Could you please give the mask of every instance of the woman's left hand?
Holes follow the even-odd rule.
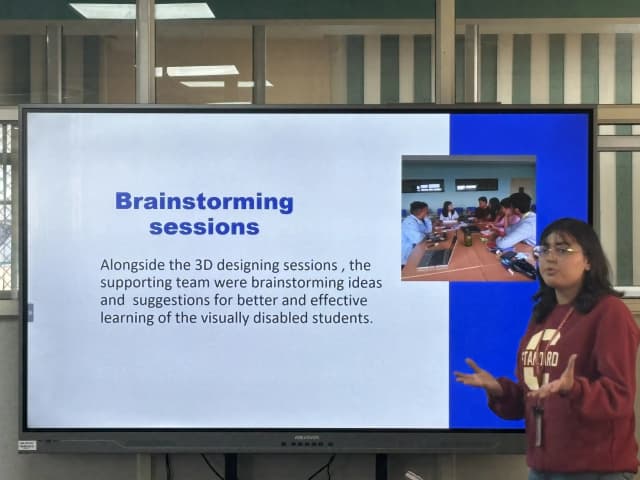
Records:
[[[567,366],[559,378],[544,385],[537,390],[528,392],[528,396],[537,399],[543,399],[553,394],[567,395],[571,390],[574,383],[574,376],[575,362],[577,354],[570,355]]]

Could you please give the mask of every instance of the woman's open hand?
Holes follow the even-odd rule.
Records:
[[[575,374],[574,373],[577,354],[570,355],[567,366],[559,378],[550,382],[536,390],[529,392],[528,396],[539,399],[543,399],[553,394],[558,394],[565,395],[569,393],[573,387]]]
[[[480,368],[472,359],[468,358],[464,360],[474,373],[453,372],[457,382],[463,383],[465,385],[484,388],[489,395],[498,397],[502,395],[503,391],[502,387],[491,373]]]

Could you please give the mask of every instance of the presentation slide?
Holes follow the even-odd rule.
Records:
[[[456,385],[451,371],[463,368],[467,355],[497,374],[512,375],[518,339],[526,326],[537,281],[414,281],[401,271],[401,226],[408,199],[402,192],[404,157],[490,156],[531,158],[539,226],[559,216],[589,217],[589,119],[586,114],[474,113],[399,111],[246,111],[122,109],[32,110],[25,115],[25,267],[26,429],[399,429],[520,428],[522,424],[494,419],[487,410],[483,393]],[[565,173],[570,171],[575,181],[567,186]]]

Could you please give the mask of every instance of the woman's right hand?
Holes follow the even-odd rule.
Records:
[[[472,359],[468,358],[464,361],[473,371],[473,373],[454,372],[455,377],[457,382],[463,383],[465,385],[484,388],[487,393],[491,396],[498,397],[502,396],[503,392],[502,386],[500,384],[492,374],[485,370],[480,368]]]

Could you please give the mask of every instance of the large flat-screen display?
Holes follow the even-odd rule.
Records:
[[[23,353],[21,439],[40,440],[38,450],[136,450],[283,451],[287,450],[406,451],[491,448],[505,451],[517,444],[523,423],[497,419],[487,408],[484,393],[455,383],[452,371],[464,369],[467,356],[495,374],[513,376],[517,343],[527,324],[538,282],[499,256],[489,223],[480,219],[480,197],[503,199],[518,191],[528,194],[537,230],[560,216],[590,220],[594,112],[588,108],[445,108],[397,107],[213,108],[32,106],[21,109],[22,147],[21,205]],[[426,236],[408,247],[402,241],[404,225],[413,219],[430,225]],[[502,249],[535,267],[527,241]],[[438,221],[445,201],[452,202],[457,218]],[[416,201],[428,204],[428,215],[411,216]],[[431,250],[447,256],[445,263],[430,265]]]

